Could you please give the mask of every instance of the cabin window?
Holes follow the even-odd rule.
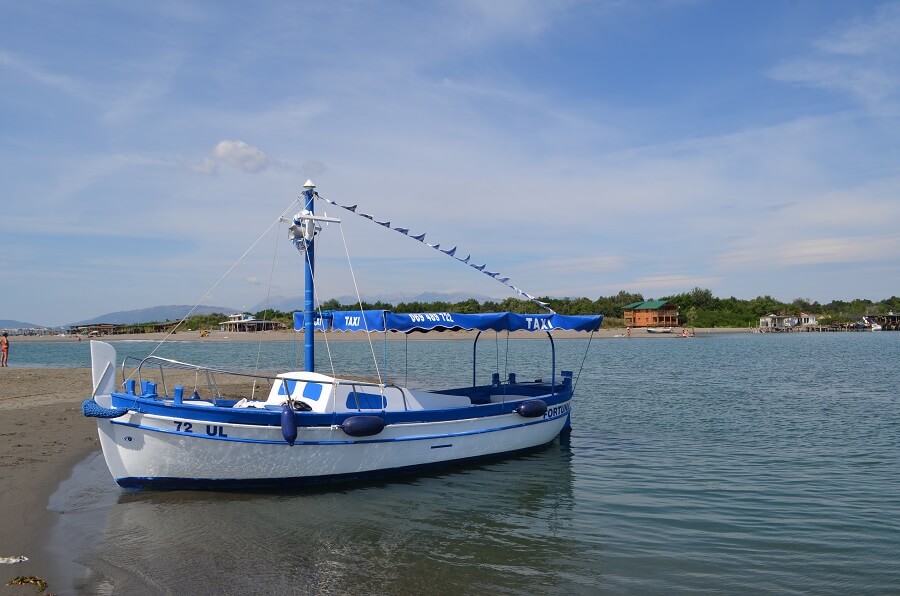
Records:
[[[379,394],[375,394],[352,391],[348,395],[346,402],[346,409],[363,409],[380,410],[385,408],[387,404],[386,398]]]
[[[315,401],[321,397],[323,389],[322,385],[318,383],[306,383],[303,389],[302,396],[310,400]]]
[[[282,380],[279,384],[278,395],[287,395],[293,393],[295,387],[298,381],[294,380]],[[285,390],[285,386],[287,386],[287,391]]]

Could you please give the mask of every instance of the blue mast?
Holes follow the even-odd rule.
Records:
[[[315,372],[314,330],[314,317],[315,313],[314,304],[314,236],[308,242],[305,258],[305,290],[304,313],[304,345],[305,349],[304,356],[305,370],[309,372]],[[314,212],[314,201],[313,197],[316,186],[310,179],[304,185],[305,209],[311,216]],[[311,220],[306,220],[308,225],[315,229],[315,222]]]

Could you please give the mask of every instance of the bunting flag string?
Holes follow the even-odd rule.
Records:
[[[359,204],[347,205],[342,205],[320,195],[316,192],[315,197],[329,204],[343,209],[370,220],[377,224],[395,231],[414,240],[418,241],[488,276],[513,290],[516,294],[525,298],[551,313],[556,313],[550,307],[549,303],[541,301],[528,293],[511,284],[509,277],[500,277],[500,273],[488,270],[486,263],[477,265],[471,261],[471,253],[464,258],[456,257],[458,246],[446,250],[441,248],[439,244],[432,244],[425,241],[426,233],[411,236],[409,228],[398,227],[392,227],[390,221],[379,221],[372,215],[357,210]]]

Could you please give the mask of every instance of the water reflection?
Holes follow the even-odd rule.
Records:
[[[106,510],[105,523],[96,528],[101,537],[78,562],[92,570],[92,576],[78,587],[80,592],[101,593],[113,585],[116,592],[169,591],[178,593],[317,592],[532,592],[536,589],[558,591],[595,584],[593,564],[586,570],[572,535],[575,527],[571,448],[564,438],[539,451],[511,459],[400,480],[351,487],[284,492],[223,493],[213,492],[120,492]],[[79,512],[77,508],[70,513],[69,528],[85,532],[70,516]],[[89,501],[81,489],[71,487],[69,492]],[[85,517],[85,523],[97,526],[97,515]]]

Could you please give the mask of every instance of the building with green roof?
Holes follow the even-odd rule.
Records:
[[[623,306],[623,314],[625,325],[629,327],[673,327],[679,325],[679,316],[677,306],[669,300],[653,300],[633,303]]]

